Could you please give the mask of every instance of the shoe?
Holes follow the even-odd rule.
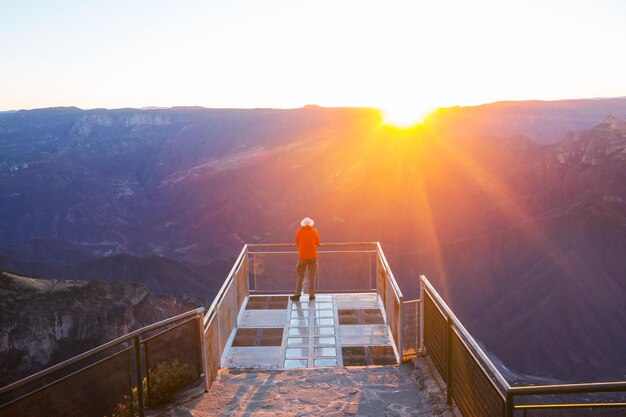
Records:
[[[291,298],[290,299],[293,301],[298,301],[300,300],[300,296],[293,295],[289,297]]]
[[[309,297],[309,301],[315,300],[316,296],[314,295],[310,296]]]

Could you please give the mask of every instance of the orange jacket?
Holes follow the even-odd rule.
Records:
[[[317,257],[317,248],[320,244],[320,238],[318,233],[316,229],[311,226],[303,226],[297,230],[296,235],[296,242],[298,247],[299,255],[300,259],[311,259]]]

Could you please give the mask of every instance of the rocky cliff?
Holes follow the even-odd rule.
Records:
[[[0,386],[4,385],[136,329],[202,305],[200,300],[163,295],[155,296],[143,284],[133,283],[90,281],[71,281],[38,279],[1,271],[0,278]]]
[[[578,132],[570,132],[563,141],[559,142],[556,147],[557,151],[557,158],[560,163],[578,163],[586,165],[596,165],[613,160],[622,162],[626,161],[626,122],[610,114],[598,125],[591,129]]]

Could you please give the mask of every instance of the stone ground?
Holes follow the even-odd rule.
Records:
[[[228,369],[221,370],[209,393],[188,392],[186,398],[178,401],[167,410],[161,410],[157,415],[161,417],[179,417],[234,416],[238,417],[301,416],[324,416],[329,417],[352,416],[383,417],[426,416],[459,417],[458,408],[447,405],[445,399],[445,386],[438,376],[429,358],[418,358],[414,362],[395,366],[314,368],[284,371],[251,371]]]

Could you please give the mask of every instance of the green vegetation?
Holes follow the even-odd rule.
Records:
[[[177,392],[194,381],[195,375],[191,367],[186,364],[182,364],[177,360],[170,362],[159,362],[155,368],[149,370],[150,389],[148,392],[148,378],[144,378],[142,382],[142,388],[145,405],[154,406],[170,402]],[[138,410],[138,387],[132,387],[132,409],[129,396],[124,396],[124,402],[118,403],[110,417],[132,417],[131,409]]]
[[[180,364],[177,359],[172,362],[161,362],[153,369],[149,369],[150,387],[150,398],[148,403],[152,406],[170,402],[173,397],[179,390],[193,382],[195,378],[194,373],[190,366],[186,364]]]

